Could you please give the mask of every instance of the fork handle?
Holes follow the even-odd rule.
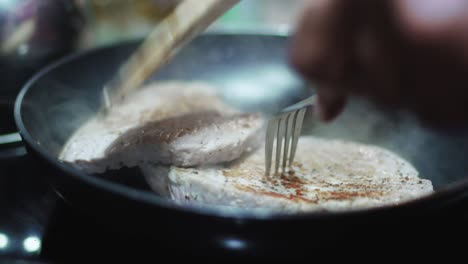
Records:
[[[280,113],[286,113],[290,112],[295,111],[302,108],[314,105],[316,101],[316,95],[313,95],[296,103],[285,108],[280,111]]]
[[[114,105],[119,103],[124,100],[127,95],[138,88],[151,74],[167,62],[186,44],[190,41],[198,34],[204,30],[216,19],[240,1],[241,0],[184,0],[179,3],[167,17],[163,19],[149,35],[137,50],[119,70],[115,77],[108,83],[104,86],[103,93],[104,105],[107,109]]]

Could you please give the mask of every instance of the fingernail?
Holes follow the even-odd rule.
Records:
[[[328,92],[319,92],[318,94],[316,106],[316,114],[320,120],[324,122],[328,122],[332,120],[338,116],[343,110],[346,103],[346,98],[344,95],[330,91]]]
[[[317,99],[317,100],[314,111],[315,114],[320,121],[324,121],[326,120],[326,116],[325,112],[327,112],[323,110],[323,106],[321,102],[321,100]]]

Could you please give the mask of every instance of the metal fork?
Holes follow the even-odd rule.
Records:
[[[282,166],[282,172],[286,173],[286,166],[292,166],[294,160],[299,138],[301,134],[304,117],[308,108],[309,107],[315,105],[316,96],[314,95],[288,107],[283,109],[269,121],[266,133],[265,152],[265,172],[266,176],[270,175],[272,165],[273,149],[276,135],[275,174],[278,175],[280,163]]]

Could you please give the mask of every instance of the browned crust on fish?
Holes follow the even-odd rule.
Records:
[[[210,127],[219,127],[223,124],[235,121],[236,122],[242,122],[242,127],[250,127],[249,120],[259,117],[258,114],[245,114],[245,113],[226,116],[216,111],[200,111],[198,112],[190,113],[161,120],[145,123],[144,125],[134,128],[119,136],[119,137],[106,151],[106,155],[111,155],[117,151],[121,151],[125,148],[143,144],[159,144],[164,143],[169,144],[184,136],[196,133],[202,129]]]

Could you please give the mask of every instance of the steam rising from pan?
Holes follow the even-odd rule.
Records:
[[[195,40],[150,80],[206,81],[220,88],[228,101],[236,106],[253,111],[259,110],[268,111],[280,108],[310,94],[312,90],[307,89],[286,64],[287,39],[276,36],[236,35],[208,35]],[[120,64],[136,46],[139,42],[129,42],[118,46],[92,52],[73,59],[48,72],[33,83],[31,88],[25,95],[21,111],[28,129],[34,139],[53,155],[57,155],[70,134],[97,111],[102,86],[117,69]],[[454,182],[465,177],[464,172],[468,171],[468,165],[464,160],[465,151],[468,147],[468,138],[463,135],[452,135],[426,130],[410,116],[403,113],[383,114],[361,100],[354,98],[340,117],[331,124],[318,124],[309,114],[304,133],[311,133],[318,136],[344,138],[382,146],[394,151],[414,164],[419,171],[422,178],[430,179],[436,188],[447,182]],[[242,92],[236,88],[245,83],[249,93]],[[262,92],[250,93],[257,85]],[[270,94],[265,87],[271,88]]]
[[[464,176],[459,171],[468,171],[468,165],[465,161],[468,147],[468,140],[465,135],[432,130],[421,125],[415,117],[405,112],[385,112],[360,98],[352,98],[341,116],[331,124],[322,124],[316,121],[311,113],[307,115],[304,133],[330,138],[340,138],[378,145],[393,151],[414,165],[418,170],[422,178],[430,179],[436,189],[449,182],[454,182]]]

